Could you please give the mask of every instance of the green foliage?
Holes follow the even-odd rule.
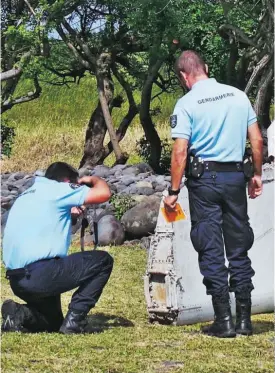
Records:
[[[171,158],[172,145],[170,140],[166,138],[162,142],[162,149],[161,153],[160,164],[159,164],[161,168],[165,174],[169,174],[170,172]],[[139,155],[145,162],[149,162],[150,152],[150,145],[148,141],[144,138],[141,138],[137,143],[137,151]]]
[[[113,195],[110,200],[111,203],[115,209],[115,215],[118,220],[120,220],[126,211],[127,211],[132,208],[135,204],[135,202],[131,195]]]
[[[2,119],[1,128],[1,154],[6,156],[10,158],[13,143],[15,134],[15,131],[13,127],[9,125],[10,124],[6,121],[3,121]]]

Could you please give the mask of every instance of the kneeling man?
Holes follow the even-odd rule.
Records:
[[[66,334],[84,332],[86,324],[86,315],[96,304],[110,276],[113,265],[113,259],[107,252],[95,250],[76,253],[67,256],[71,240],[71,211],[77,210],[81,213],[81,206],[106,202],[111,196],[109,187],[105,181],[95,176],[86,176],[78,179],[78,171],[64,162],[57,162],[48,167],[44,177],[36,177],[34,184],[17,198],[10,211],[3,239],[3,258],[11,288],[14,294],[27,304],[19,304],[7,299],[2,306],[2,331],[49,332],[60,332]],[[77,288],[72,297],[67,315],[64,320],[61,308],[61,293]]]

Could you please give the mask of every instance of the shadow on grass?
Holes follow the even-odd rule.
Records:
[[[119,316],[113,315],[107,315],[102,313],[98,313],[96,314],[87,316],[88,324],[84,330],[88,333],[100,333],[106,330],[111,329],[117,327],[133,327],[134,323],[127,319]]]
[[[263,334],[272,331],[274,331],[274,323],[270,321],[253,321],[252,319],[253,335]],[[206,328],[211,325],[211,323],[203,325],[199,330],[195,330],[191,327],[189,326],[187,329],[183,330],[183,333],[193,335],[200,335],[198,334],[206,335],[208,335],[202,332],[201,328]]]
[[[260,334],[265,333],[270,331],[274,331],[274,323],[269,321],[252,321],[253,330],[253,334]]]

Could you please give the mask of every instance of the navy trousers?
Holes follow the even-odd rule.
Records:
[[[228,291],[235,292],[237,296],[245,293],[249,295],[253,287],[251,279],[255,273],[251,266],[251,262],[248,256],[248,251],[252,246],[254,241],[254,237],[252,229],[249,224],[249,219],[247,213],[247,207],[246,184],[243,172],[205,172],[201,179],[188,179],[187,184],[189,195],[189,202],[192,228],[191,229],[191,240],[195,249],[198,253],[198,257],[200,270],[204,278],[203,282],[206,287],[207,293],[214,296],[227,293]],[[227,269],[225,263],[225,254],[229,264]]]
[[[61,300],[60,295],[65,292],[77,288],[72,297],[69,308],[81,312],[88,313],[90,309],[94,307],[100,296],[111,274],[113,265],[113,259],[106,251],[94,250],[76,253],[62,258],[55,258],[47,260],[38,261],[26,266],[21,273],[17,270],[8,272],[9,274],[10,285],[15,295],[25,301],[26,305],[21,306],[22,310],[23,326],[29,331],[58,331],[63,321],[63,316],[61,308]]]

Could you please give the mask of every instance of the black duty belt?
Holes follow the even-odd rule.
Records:
[[[22,268],[13,269],[13,270],[8,269],[6,272],[6,278],[8,279],[12,277],[22,277],[27,276],[25,277],[30,277],[30,270],[31,270],[47,261],[54,259],[60,259],[60,257],[56,257],[52,258],[42,259],[35,262],[31,263],[26,266]]]
[[[243,170],[243,162],[224,162],[204,161],[204,170],[205,172],[209,171],[222,172],[242,172]]]

